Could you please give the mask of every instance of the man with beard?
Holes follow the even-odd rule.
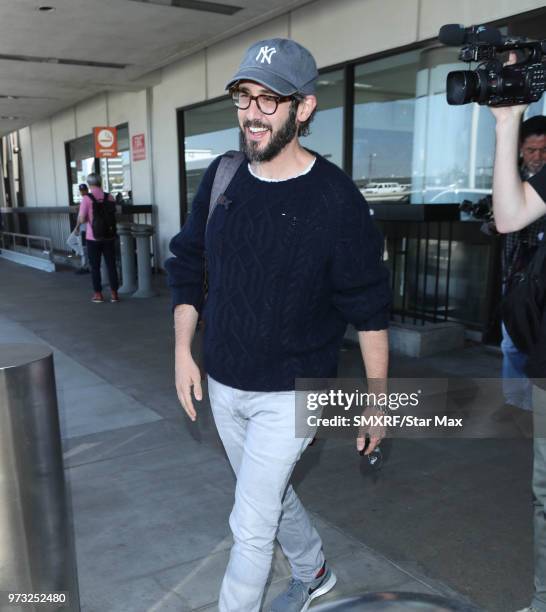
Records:
[[[173,297],[176,343],[176,387],[181,404],[192,421],[197,419],[192,397],[202,400],[200,372],[191,355],[190,347],[201,307],[205,323],[204,354],[210,400],[215,422],[237,480],[234,505],[230,518],[234,541],[219,598],[220,612],[258,612],[271,566],[275,537],[290,563],[293,576],[289,589],[274,600],[271,610],[287,612],[305,611],[312,600],[332,589],[337,579],[324,558],[321,539],[289,482],[294,466],[313,436],[298,439],[295,429],[295,378],[334,378],[337,373],[337,355],[348,322],[356,326],[368,378],[385,379],[387,375],[390,292],[387,272],[382,263],[382,238],[373,225],[366,202],[349,177],[323,157],[300,146],[298,136],[306,134],[316,107],[315,85],[318,74],[314,59],[306,49],[287,38],[260,41],[248,49],[238,70],[227,86],[237,111],[246,158],[219,199],[207,224],[212,186],[221,158],[211,163],[198,189],[190,216],[169,247],[175,256],[166,262]],[[367,455],[376,447],[385,431],[371,432]],[[357,438],[357,450],[364,450],[365,438]],[[208,290],[204,300],[205,259]]]

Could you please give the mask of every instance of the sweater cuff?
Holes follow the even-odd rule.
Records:
[[[377,313],[370,318],[365,321],[357,323],[354,326],[357,331],[377,331],[387,329],[389,326],[389,311],[382,311]]]
[[[172,311],[180,304],[188,304],[193,306],[200,313],[203,304],[204,296],[204,292],[202,287],[183,286],[181,287],[171,287],[172,297]]]

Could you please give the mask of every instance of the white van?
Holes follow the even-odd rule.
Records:
[[[365,195],[374,195],[386,195],[400,193],[404,191],[403,186],[396,182],[384,182],[378,183],[374,183],[370,183],[361,191]]]

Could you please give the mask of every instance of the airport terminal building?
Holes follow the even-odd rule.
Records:
[[[448,106],[444,87],[448,71],[470,68],[458,60],[459,48],[440,45],[437,32],[444,23],[490,23],[509,35],[546,38],[546,9],[539,0],[504,1],[390,0],[224,0],[220,3],[159,0],[127,0],[116,3],[74,3],[69,0],[53,0],[46,6],[24,1],[2,10],[14,36],[3,41],[0,62],[0,100],[1,172],[0,203],[5,221],[32,209],[42,209],[26,216],[26,234],[67,236],[75,219],[65,208],[79,203],[78,187],[89,171],[100,171],[106,190],[137,206],[148,205],[155,230],[154,255],[157,268],[169,256],[168,243],[190,212],[192,198],[204,170],[217,155],[240,146],[236,112],[224,89],[249,44],[270,37],[291,37],[310,49],[319,65],[318,110],[305,145],[344,169],[364,193],[386,237],[385,257],[391,267],[395,316],[412,321],[456,321],[481,338],[487,337],[499,293],[499,241],[480,232],[481,222],[458,211],[462,200],[477,202],[491,191],[495,125],[489,109],[474,104]],[[118,155],[113,158],[96,158],[93,129],[102,126],[117,127]],[[546,113],[545,97],[528,109],[528,116]],[[27,33],[22,46],[20,32]]]

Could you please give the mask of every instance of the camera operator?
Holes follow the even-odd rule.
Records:
[[[497,230],[502,233],[517,232],[546,214],[546,167],[526,181],[522,181],[518,168],[518,135],[521,121],[526,105],[491,108],[496,120],[496,150],[493,180],[493,208]],[[535,592],[530,606],[520,612],[546,612],[546,443],[544,423],[546,419],[546,313],[543,311],[540,329],[535,345],[529,356],[526,370],[533,383],[532,396],[534,416],[534,453],[533,486],[535,514],[534,522],[535,556]],[[511,53],[510,63],[515,63],[515,56]]]
[[[514,344],[503,323],[502,325],[503,379],[503,389],[505,404],[496,415],[498,419],[513,418],[528,431],[531,425],[531,385],[525,373],[527,362],[527,355],[519,350]],[[546,217],[542,217],[520,231],[504,234],[502,254],[502,275],[503,285],[506,289],[516,274],[526,268],[534,253],[544,236],[546,228]],[[522,122],[520,133],[520,176],[522,180],[528,180],[542,169],[546,161],[546,117],[539,115]]]

